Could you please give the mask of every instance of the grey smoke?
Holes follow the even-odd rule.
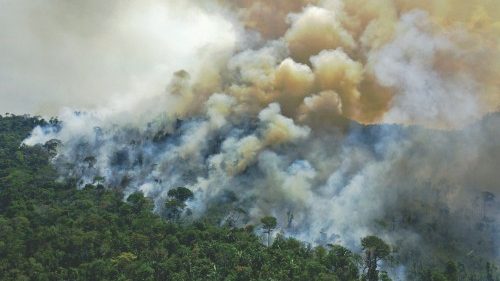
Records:
[[[123,3],[83,19],[69,17],[69,24],[51,23],[56,32],[34,41],[47,42],[33,57],[36,66],[53,63],[60,66],[39,79],[51,87],[36,86],[17,87],[24,75],[12,84],[2,83],[23,93],[41,91],[41,95],[60,97],[65,85],[77,85],[77,97],[95,102],[97,96],[118,92],[118,97],[94,109],[76,113],[71,109],[61,110],[62,128],[36,127],[25,143],[33,146],[55,139],[62,141],[52,162],[64,179],[76,179],[79,187],[102,180],[107,187],[122,189],[126,196],[140,190],[155,201],[155,211],[161,213],[169,189],[184,185],[195,193],[195,200],[189,203],[194,219],[218,208],[224,208],[223,218],[236,207],[246,210],[237,225],[257,224],[262,216],[273,215],[278,218],[280,232],[316,244],[339,243],[359,250],[359,238],[369,234],[377,234],[399,248],[402,262],[410,262],[417,244],[421,255],[432,253],[433,245],[451,237],[464,245],[476,248],[487,257],[498,258],[498,235],[491,220],[500,214],[498,203],[486,205],[482,197],[485,191],[498,196],[500,150],[497,142],[500,132],[498,115],[487,116],[483,121],[474,123],[488,111],[480,105],[484,91],[471,63],[466,61],[458,68],[441,69],[437,58],[456,58],[468,53],[425,12],[412,11],[395,18],[394,33],[380,39],[373,35],[375,20],[361,32],[349,24],[343,2],[323,1],[316,7],[310,6],[290,17],[291,29],[280,38],[265,42],[252,30],[245,30],[237,23],[220,22],[217,15],[212,31],[223,28],[226,37],[202,39],[207,44],[202,52],[198,42],[174,42],[180,47],[182,65],[170,64],[178,53],[165,47],[185,32],[200,34],[198,24],[169,34],[156,46],[157,33],[150,38],[143,28],[108,31],[135,20],[121,20]],[[1,73],[40,73],[39,69],[19,58],[31,58],[23,48],[16,50],[13,44],[6,44],[6,53],[18,56]],[[347,118],[364,116],[366,101],[382,104],[368,121],[379,125],[364,126]],[[74,8],[60,3],[48,19],[37,14],[33,21],[55,20],[68,9],[69,14],[75,13]],[[27,18],[4,17],[2,21],[26,25],[26,33],[34,32]],[[132,0],[131,13],[146,22],[149,18],[136,13],[142,6]],[[202,8],[175,4],[183,10],[205,15]],[[331,35],[329,40],[308,31],[316,27]],[[78,75],[65,68],[64,50]],[[78,55],[89,59],[89,54],[105,60],[88,60],[80,66]],[[389,97],[380,100],[376,90],[387,91]],[[69,47],[49,48],[64,43],[68,34]],[[152,1],[146,3],[162,7],[166,3]],[[304,42],[314,41],[314,48],[308,49]],[[364,84],[368,80],[376,81],[378,87]],[[73,105],[87,105],[84,99]],[[322,20],[310,16],[317,13]]]
[[[146,96],[154,96],[161,91],[172,72],[182,68],[194,71],[193,67],[198,61],[200,53],[206,48],[231,49],[236,38],[233,24],[215,13],[211,14],[194,2],[153,0],[141,1],[100,1],[96,0],[84,1],[45,0],[37,1],[22,0],[16,1],[0,0],[0,94],[0,112],[23,113],[28,112],[47,115],[55,115],[64,107],[93,109],[100,106],[114,104],[118,101],[124,106]]]

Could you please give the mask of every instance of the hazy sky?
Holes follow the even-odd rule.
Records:
[[[232,26],[221,17],[206,12],[187,1],[105,1],[95,0],[83,1],[47,0],[34,1],[28,0],[0,0],[0,114],[6,113],[57,114],[62,106],[77,107],[90,107],[110,101],[113,96],[128,95],[145,95],[157,93],[166,85],[172,72],[180,68],[189,68],[194,62],[195,53],[205,46],[219,42],[232,42]]]

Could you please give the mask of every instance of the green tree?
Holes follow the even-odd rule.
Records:
[[[186,206],[186,201],[190,200],[195,197],[191,190],[184,187],[178,187],[167,191],[168,198],[165,202],[164,207],[165,216],[169,219],[173,221],[178,221],[180,217]]]
[[[379,273],[377,269],[379,261],[384,259],[389,256],[391,250],[389,246],[381,239],[375,236],[367,236],[362,239],[361,242],[362,247],[365,253],[365,267],[367,271],[366,276],[366,281],[379,281],[378,275]]]
[[[339,245],[330,245],[331,248],[326,257],[324,262],[328,269],[336,274],[339,280],[350,281],[358,280],[357,257],[351,251],[346,248]]]
[[[273,231],[276,227],[277,225],[277,221],[275,217],[271,216],[266,216],[262,218],[261,219],[262,227],[267,235],[267,246],[269,247],[270,245],[271,235]]]
[[[150,199],[146,198],[142,192],[135,192],[133,193],[127,197],[127,201],[131,204],[133,209],[135,213],[138,213],[144,211],[152,211],[153,207],[153,205]]]

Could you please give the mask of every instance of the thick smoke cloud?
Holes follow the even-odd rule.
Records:
[[[90,108],[121,102],[134,104],[137,99],[155,95],[164,88],[165,82],[172,73],[180,68],[194,70],[199,59],[198,54],[207,46],[216,47],[221,51],[231,50],[235,41],[234,26],[224,19],[208,12],[189,1],[164,1],[158,0],[136,1],[70,1],[58,0],[52,1],[0,0],[0,93],[0,112],[31,113],[50,115],[58,114],[61,107]]]
[[[465,69],[461,69],[457,71],[448,71],[447,66],[435,65],[439,63],[460,65],[468,62],[463,62],[464,50],[460,50],[456,44],[444,36],[434,34],[432,23],[429,22],[427,14],[420,12],[413,12],[403,16],[396,29],[396,38],[390,43],[384,46],[378,51],[370,56],[370,60],[374,61],[374,71],[378,81],[384,86],[394,88],[399,94],[394,97],[392,108],[385,113],[384,120],[388,122],[420,123],[447,126],[459,126],[477,118],[481,115],[480,104],[481,97],[475,93],[482,92],[480,81]]]
[[[102,180],[107,187],[124,189],[126,195],[139,190],[155,200],[157,212],[161,213],[168,189],[183,185],[194,191],[196,199],[188,204],[195,217],[222,209],[225,216],[237,207],[246,211],[237,224],[257,223],[262,215],[275,215],[278,219],[281,232],[314,243],[342,243],[356,250],[361,236],[374,233],[397,245],[401,261],[411,261],[416,251],[432,253],[434,243],[446,243],[452,238],[488,257],[498,257],[499,238],[490,219],[500,214],[499,207],[487,199],[500,193],[498,172],[500,154],[496,140],[500,138],[499,116],[488,114],[499,109],[500,42],[499,5],[489,1],[430,1],[327,0],[323,1],[214,1],[178,7],[207,16],[217,26],[231,23],[228,45],[226,37],[207,38],[202,52],[189,53],[186,69],[177,71],[168,79],[150,84],[162,89],[87,111],[75,113],[68,108],[60,114],[61,128],[36,128],[25,144],[42,144],[54,138],[62,142],[53,161],[64,177],[76,179],[80,186]],[[150,60],[136,59],[137,71],[157,65],[157,54]]]
[[[288,28],[287,18],[290,13],[299,12],[307,5],[319,2],[312,0],[277,0],[273,1],[259,0],[217,0],[218,2],[230,7],[236,14],[238,16],[244,27],[257,31],[259,36],[265,39],[275,39],[281,37]]]

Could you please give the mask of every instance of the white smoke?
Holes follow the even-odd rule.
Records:
[[[0,97],[0,112],[24,113],[28,112],[50,115],[58,114],[61,107],[94,108],[112,103],[122,106],[130,106],[146,96],[154,96],[161,91],[172,72],[182,68],[194,71],[200,59],[199,54],[206,49],[231,50],[238,39],[234,25],[227,20],[202,8],[193,2],[152,0],[142,1],[101,1],[95,0],[79,2],[59,0],[49,1],[35,1],[23,0],[17,1],[1,0],[0,5]]]
[[[237,206],[247,212],[238,225],[256,224],[262,216],[273,215],[278,218],[280,231],[312,243],[340,243],[355,249],[359,247],[359,237],[375,233],[398,247],[404,261],[411,247],[425,248],[433,243],[445,243],[440,231],[453,230],[458,241],[481,248],[482,253],[492,256],[499,239],[489,232],[482,232],[476,224],[487,223],[477,211],[482,192],[498,193],[499,149],[495,142],[500,131],[496,118],[470,126],[498,104],[497,82],[485,73],[496,73],[496,64],[480,66],[463,57],[469,55],[481,61],[486,57],[498,58],[498,52],[485,47],[483,33],[439,22],[438,13],[429,8],[427,12],[411,10],[401,1],[312,1],[301,10],[294,5],[283,4],[285,10],[294,13],[286,18],[290,26],[276,39],[277,28],[262,26],[253,20],[255,5],[248,11],[245,3],[236,11],[244,17],[241,23],[234,20],[231,8],[153,1],[143,5],[133,1],[126,8],[119,2],[103,28],[90,25],[88,40],[79,33],[69,39],[70,47],[63,46],[47,52],[57,62],[66,50],[74,60],[80,53],[92,67],[75,67],[97,83],[74,83],[74,73],[63,68],[48,74],[69,85],[91,85],[78,88],[78,97],[95,99],[96,95],[121,93],[108,104],[86,112],[61,111],[61,128],[37,127],[25,142],[29,145],[43,144],[53,139],[62,141],[53,162],[63,177],[77,180],[80,187],[102,180],[107,187],[123,189],[126,195],[139,190],[155,200],[157,212],[161,212],[169,189],[184,185],[195,193],[195,200],[188,203],[196,219],[218,208],[228,213]],[[71,24],[57,27],[51,47],[61,43],[72,27],[87,27],[68,19]],[[351,120],[368,123],[390,123],[424,125],[420,127],[379,125],[365,126]],[[50,8],[51,13],[59,14],[77,4],[62,4]],[[107,75],[116,71],[115,67],[133,69],[133,75]],[[18,53],[7,43],[7,53],[30,58],[22,49]],[[442,226],[431,234],[419,231],[437,223]],[[185,24],[176,24],[183,15],[197,19]],[[469,44],[479,36],[482,48],[476,49]],[[16,63],[20,70],[3,72],[38,71]],[[60,97],[57,89],[35,86]],[[92,52],[109,60],[90,60]],[[101,80],[119,82],[116,89]],[[489,216],[499,215],[499,209],[491,208]],[[47,83],[55,87],[59,84],[49,79]],[[72,49],[79,42],[85,45],[81,48]],[[477,246],[478,240],[491,242]],[[34,59],[47,56],[34,53]],[[423,127],[449,129],[437,131]],[[168,77],[174,69],[184,68]],[[90,23],[102,21],[89,18]],[[20,88],[20,92],[33,90]]]
[[[403,123],[436,124],[436,120],[440,120],[444,126],[459,126],[473,120],[480,118],[479,101],[475,93],[480,92],[478,82],[466,73],[461,72],[451,73],[441,73],[435,69],[438,55],[445,56],[443,59],[452,61],[467,54],[462,53],[459,47],[442,34],[435,34],[435,30],[426,13],[421,11],[416,11],[403,16],[397,27],[396,36],[394,40],[371,55],[369,59],[374,63],[373,67],[375,75],[382,85],[395,88],[401,94],[396,97],[390,110],[385,113],[384,121],[391,123]]]

